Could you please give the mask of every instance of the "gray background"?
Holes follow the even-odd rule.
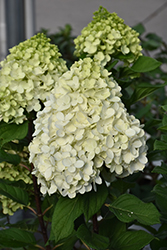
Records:
[[[130,26],[133,26],[140,22],[144,21],[147,32],[155,32],[162,37],[167,41],[167,30],[166,25],[167,21],[167,0],[35,0],[36,24],[36,30],[39,31],[42,27],[50,30],[51,34],[52,33],[58,30],[58,27],[62,27],[68,23],[72,25],[74,35],[79,35],[82,28],[86,26],[92,19],[93,13],[94,11],[98,10],[99,6],[101,5],[106,8],[110,12],[117,12],[118,16],[124,19],[126,24]],[[166,4],[162,9],[159,9],[165,2]],[[154,12],[154,14],[149,20],[147,19]]]

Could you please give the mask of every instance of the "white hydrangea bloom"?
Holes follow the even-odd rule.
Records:
[[[6,122],[12,121],[16,123],[22,123],[25,117],[24,110],[28,112],[33,110],[38,111],[41,109],[40,100],[43,102],[50,91],[54,86],[54,84],[58,77],[67,70],[64,59],[58,58],[62,55],[58,51],[57,46],[49,43],[50,39],[46,38],[44,34],[39,33],[30,39],[25,41],[14,47],[10,49],[10,53],[5,60],[1,62],[2,69],[0,71],[0,112],[2,116],[2,119]]]
[[[125,24],[124,25],[124,20],[118,17],[116,13],[110,13],[104,8],[100,6],[99,10],[94,13],[93,21],[88,24],[86,28],[85,26],[81,32],[81,33],[74,41],[76,50],[75,54],[79,57],[85,54],[90,57],[95,57],[96,60],[101,61],[102,65],[106,65],[111,59],[111,57],[116,57],[119,55],[127,55],[129,56],[121,60],[127,63],[131,63],[135,61],[141,54],[142,47],[139,45],[140,41],[138,37],[140,35],[137,32]]]
[[[62,75],[57,82],[55,87],[45,103],[45,108],[41,111],[37,113],[37,118],[35,121],[35,128],[34,137],[29,146],[30,154],[30,160],[34,165],[34,173],[38,179],[38,184],[41,184],[41,192],[51,194],[59,191],[61,195],[65,196],[67,195],[71,198],[75,197],[77,193],[84,193],[89,191],[98,184],[102,183],[101,173],[107,168],[112,175],[116,176],[123,177],[138,171],[142,171],[147,161],[146,154],[146,145],[144,132],[138,120],[133,116],[128,114],[121,100],[121,89],[115,81],[109,77],[109,72],[90,58],[86,58],[72,65],[71,69]]]

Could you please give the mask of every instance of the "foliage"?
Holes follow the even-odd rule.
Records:
[[[40,114],[35,111],[27,112],[23,111],[28,120],[21,124],[0,122],[0,200],[2,204],[0,218],[0,249],[21,249],[32,250],[38,249],[55,250],[89,249],[104,250],[139,250],[150,244],[151,250],[163,249],[167,248],[166,238],[167,228],[167,154],[167,109],[166,92],[167,74],[164,69],[167,62],[167,45],[157,34],[146,33],[143,25],[139,24],[133,28],[139,32],[144,55],[138,58],[132,63],[125,66],[124,62],[129,61],[131,54],[114,54],[105,66],[105,69],[112,73],[112,77],[121,87],[122,95],[121,99],[125,106],[128,113],[132,114],[141,121],[146,132],[148,150],[147,154],[148,162],[144,170],[120,179],[111,177],[107,168],[103,165],[104,171],[102,177],[103,183],[85,194],[77,193],[76,197],[71,199],[67,196],[63,197],[59,192],[42,195],[39,189],[43,179],[38,182],[33,172],[33,164],[28,162],[29,156],[28,146],[32,140],[32,135],[34,131],[34,121]],[[74,56],[74,46],[71,26],[67,25],[57,33],[49,35],[47,30],[42,30],[59,48],[63,58],[69,67],[79,59]],[[18,218],[15,223],[11,222],[12,217],[8,215],[16,211],[10,208],[17,204],[20,209]],[[22,218],[25,214],[30,219]],[[8,209],[5,214],[4,207]],[[159,224],[156,228],[152,225]],[[43,124],[47,123],[43,118]],[[150,53],[154,58],[150,57]]]

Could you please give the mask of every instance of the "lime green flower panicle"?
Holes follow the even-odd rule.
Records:
[[[55,87],[45,103],[45,108],[37,113],[37,118],[35,121],[35,128],[34,137],[29,146],[30,156],[29,160],[33,163],[35,168],[33,173],[37,176],[38,182],[41,186],[41,190],[42,194],[59,192],[63,196],[75,197],[77,193],[82,194],[96,188],[96,184],[100,185],[102,181],[101,175],[104,169],[108,169],[108,175],[122,177],[132,174],[133,172],[142,171],[147,163],[146,150],[145,134],[139,121],[135,117],[128,114],[126,109],[121,100],[121,89],[115,80],[111,77],[109,72],[98,63],[90,58],[86,58],[74,63],[69,71],[63,74],[56,83]]]
[[[139,34],[134,30],[125,24],[124,25],[124,20],[118,17],[116,13],[110,13],[104,8],[100,6],[99,10],[94,13],[93,21],[88,24],[88,26],[83,29],[80,36],[79,36],[74,40],[76,51],[75,49],[75,54],[79,57],[85,54],[88,56],[93,57],[102,63],[102,65],[106,65],[108,61],[110,61],[112,57],[116,58],[119,55],[131,55],[122,60],[126,63],[131,63],[135,61],[141,54],[142,47],[139,45],[140,41],[138,37]]]
[[[2,69],[0,71],[0,112],[4,121],[6,122],[11,121],[18,123],[22,123],[25,118],[24,111],[25,110],[28,112],[33,111],[31,110],[39,111],[41,107],[39,100],[43,102],[46,100],[46,97],[50,91],[54,86],[55,82],[59,76],[67,70],[65,62],[60,56],[61,56],[56,45],[50,44],[50,40],[43,34],[40,33],[10,49],[10,53],[5,60],[1,62]]]
[[[11,181],[17,181],[21,180],[25,182],[27,184],[31,184],[32,182],[31,176],[29,171],[25,168],[21,166],[16,166],[6,162],[1,162],[0,165],[0,179],[3,179]],[[18,203],[7,197],[3,195],[0,195],[0,203],[2,203],[2,207],[3,211],[4,214],[13,215],[15,211],[19,209],[23,209],[24,205]],[[11,150],[7,152],[15,154],[16,152],[12,150]],[[21,158],[23,155],[20,154]]]

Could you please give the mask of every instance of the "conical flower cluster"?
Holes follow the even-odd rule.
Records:
[[[45,101],[46,97],[52,88],[53,89],[55,80],[63,73],[67,70],[64,60],[60,58],[61,54],[59,53],[56,45],[50,44],[49,39],[43,34],[39,33],[30,39],[25,41],[14,47],[10,49],[10,53],[5,60],[1,62],[2,69],[0,71],[0,112],[3,120],[6,122],[12,121],[16,123],[22,123],[25,117],[24,111],[29,112],[33,110],[38,111],[41,109],[40,101]]]
[[[19,165],[15,165],[5,162],[1,162],[0,165],[0,179],[2,179],[12,181],[17,181],[21,180],[25,182],[27,184],[31,184],[32,182],[31,176],[29,170]],[[0,203],[2,204],[3,214],[13,215],[15,211],[19,209],[23,209],[24,205],[18,203],[7,197],[3,195],[0,195]],[[9,153],[16,154],[16,152],[12,150],[11,150],[7,152]],[[20,155],[22,160],[23,160],[24,156],[24,154],[18,154]],[[27,157],[27,154],[26,155]]]
[[[133,116],[128,114],[126,109],[121,100],[121,89],[113,78],[109,76],[109,72],[96,62],[90,58],[85,58],[72,65],[71,69],[62,75],[56,83],[54,88],[44,104],[45,108],[38,112],[35,122],[35,127],[34,138],[29,147],[30,153],[30,161],[35,165],[34,173],[37,177],[43,194],[47,193],[51,194],[58,191],[63,196],[67,195],[71,198],[75,197],[77,193],[84,193],[89,191],[98,184],[102,183],[101,175],[106,167],[111,175],[123,177],[138,171],[142,171],[147,161],[146,154],[145,134],[139,121]]]
[[[127,63],[131,63],[135,61],[141,54],[142,47],[139,45],[140,41],[138,37],[139,35],[137,32],[125,24],[124,25],[124,20],[118,17],[116,13],[110,13],[104,8],[100,6],[99,10],[94,13],[93,21],[88,24],[81,32],[81,34],[74,41],[76,48],[75,54],[79,57],[85,54],[88,56],[93,57],[104,65],[106,65],[108,61],[110,61],[112,57],[115,57],[129,55],[125,57],[121,57],[123,61]]]

